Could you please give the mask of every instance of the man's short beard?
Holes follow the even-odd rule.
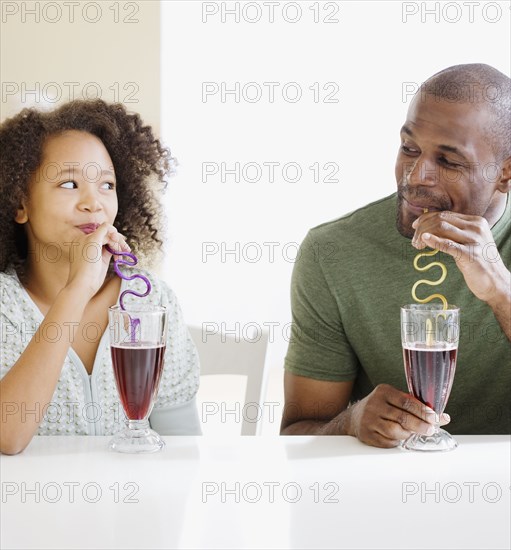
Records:
[[[404,199],[398,193],[396,198],[397,202],[396,217],[396,227],[399,233],[403,236],[411,239],[416,231],[410,225],[409,229],[405,227],[403,219],[403,207],[402,209]]]
[[[427,199],[436,210],[450,210],[452,205],[447,197],[436,197],[428,190],[421,187],[411,187],[408,185],[400,183],[398,187],[397,194],[397,202],[396,225],[397,229],[401,235],[408,238],[412,238],[415,232],[411,225],[418,217],[418,216],[411,220],[409,227],[406,227],[403,218],[403,210],[404,196],[406,196],[410,199]]]

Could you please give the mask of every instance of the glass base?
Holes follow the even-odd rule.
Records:
[[[122,431],[115,435],[108,446],[112,450],[123,453],[152,453],[160,451],[165,447],[165,443],[158,433],[151,429],[147,420],[135,421],[130,420],[127,427]]]
[[[455,449],[458,445],[455,439],[446,431],[439,428],[436,433],[430,436],[427,436],[419,434],[413,434],[402,443],[401,447],[407,450],[431,452],[440,451],[449,451]]]

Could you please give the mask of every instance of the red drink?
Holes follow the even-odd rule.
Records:
[[[158,389],[164,362],[165,345],[157,346],[146,346],[142,343],[131,344],[126,343],[121,346],[111,346],[111,351],[115,380],[122,404],[129,420],[142,420],[146,418],[154,396]]]
[[[455,372],[457,348],[450,348],[446,345],[427,346],[423,344],[416,344],[412,347],[403,349],[405,370],[408,387],[413,396],[431,408],[438,414],[442,413],[446,405],[451,390]]]

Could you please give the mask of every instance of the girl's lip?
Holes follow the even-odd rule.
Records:
[[[84,225],[75,226],[83,232],[87,234],[89,234],[95,231],[99,226],[99,224],[82,224]]]

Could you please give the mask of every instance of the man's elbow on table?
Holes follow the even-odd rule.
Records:
[[[337,382],[318,380],[292,374],[286,370],[284,378],[285,404],[280,432],[281,435],[349,435],[347,410],[354,382],[353,381]]]

